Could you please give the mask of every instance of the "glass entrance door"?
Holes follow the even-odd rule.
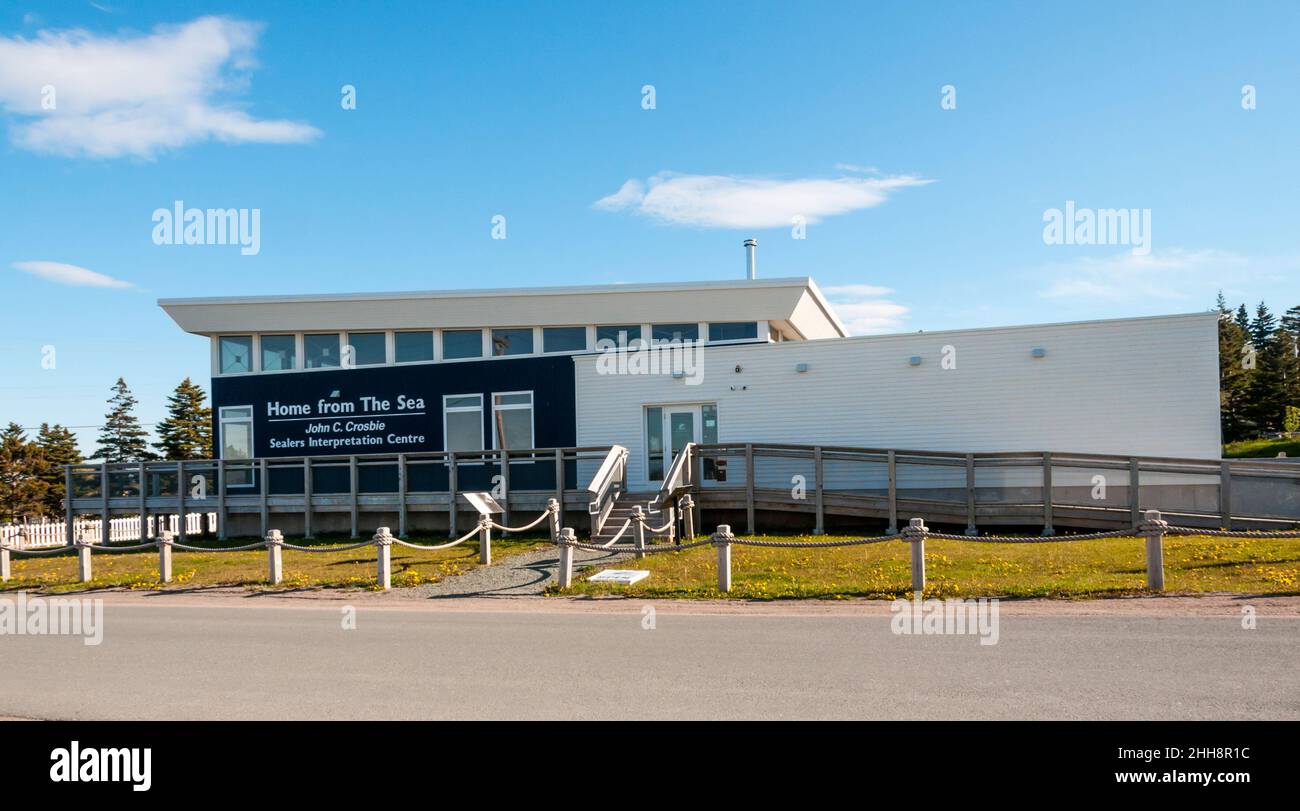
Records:
[[[665,407],[666,434],[669,439],[667,463],[669,470],[677,457],[689,442],[699,443],[701,439],[701,419],[699,406]]]
[[[645,406],[645,445],[647,453],[647,480],[651,482],[662,482],[677,457],[688,443],[717,442],[717,406],[711,402],[685,405]]]

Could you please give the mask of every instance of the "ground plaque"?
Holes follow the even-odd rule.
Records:
[[[604,582],[625,585],[631,585],[643,579],[649,575],[649,571],[643,570],[606,569],[589,578],[587,582]]]

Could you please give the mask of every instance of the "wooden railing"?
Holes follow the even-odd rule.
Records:
[[[262,536],[270,527],[270,513],[300,513],[305,536],[313,535],[313,517],[322,512],[349,513],[353,538],[373,528],[360,526],[361,513],[385,511],[396,514],[399,535],[406,535],[411,511],[448,513],[450,535],[457,535],[458,512],[469,509],[459,494],[472,491],[492,491],[507,510],[502,523],[509,523],[511,509],[539,510],[549,498],[556,498],[564,509],[581,509],[588,503],[588,489],[582,485],[589,471],[598,471],[611,450],[608,446],[575,447],[338,456],[284,457],[231,460],[165,461],[74,465],[66,467],[66,519],[94,513],[105,523],[113,517],[216,512],[219,536],[226,537],[227,517],[232,514],[257,514]],[[177,535],[184,541],[184,528]]]
[[[629,450],[620,445],[613,445],[608,451],[600,466],[585,489],[591,494],[588,510],[591,517],[593,534],[598,534],[603,527],[614,504],[625,488],[626,480],[626,464]]]
[[[929,520],[964,525],[967,533],[978,534],[980,526],[1039,524],[1047,535],[1058,525],[1108,528],[1139,525],[1143,511],[1155,508],[1183,523],[1194,522],[1209,527],[1277,527],[1300,523],[1300,466],[1263,459],[1199,459],[1062,452],[998,452],[976,453],[763,443],[722,443],[696,446],[696,470],[711,462],[711,477],[697,476],[692,490],[701,509],[744,510],[749,531],[756,530],[755,511],[811,513],[816,531],[823,531],[827,514],[886,519],[890,532],[897,532],[899,515],[926,515]]]

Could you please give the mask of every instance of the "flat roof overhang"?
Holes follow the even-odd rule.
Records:
[[[254,332],[458,328],[738,321],[785,322],[806,339],[841,337],[849,334],[811,278],[795,277],[758,280],[496,289],[240,297],[161,299],[158,303],[184,331],[202,335]]]

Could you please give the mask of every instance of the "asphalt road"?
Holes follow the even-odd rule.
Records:
[[[343,630],[338,605],[314,607],[108,604],[103,644],[91,648],[75,637],[0,636],[0,716],[57,719],[721,719],[725,718],[1008,719],[1300,719],[1300,618],[1262,618],[1253,631],[1233,617],[1001,616],[999,642],[985,647],[973,636],[901,636],[891,633],[889,614],[692,614],[670,605],[658,609],[653,630],[644,630],[639,602],[611,611],[459,610],[358,607],[356,630]]]

